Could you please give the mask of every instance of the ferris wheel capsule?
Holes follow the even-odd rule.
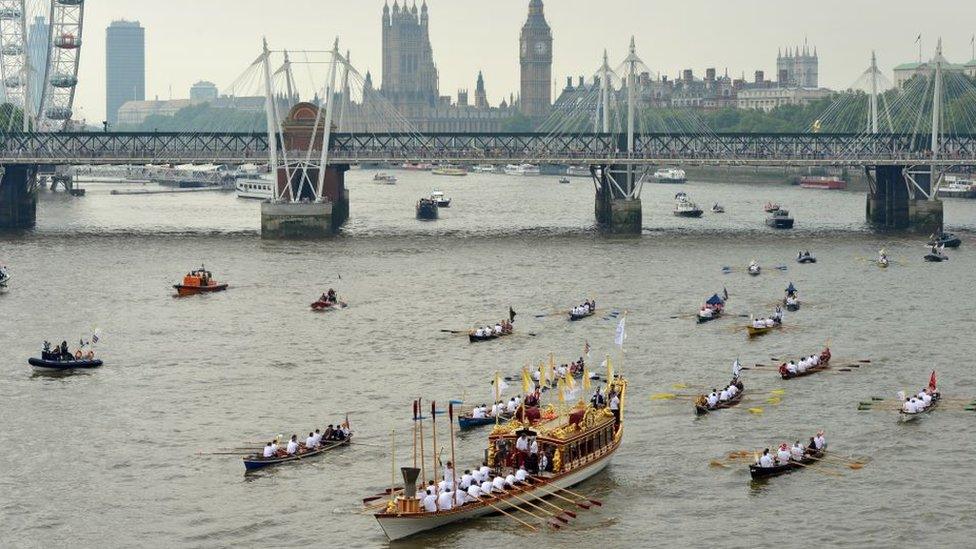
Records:
[[[62,49],[75,49],[81,47],[81,41],[72,34],[66,33],[55,38],[54,43],[55,46]]]

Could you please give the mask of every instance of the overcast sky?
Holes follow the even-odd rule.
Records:
[[[683,68],[693,68],[697,76],[709,67],[750,78],[757,68],[773,77],[777,47],[800,44],[806,38],[819,49],[821,86],[840,88],[850,85],[868,65],[871,48],[876,49],[882,70],[891,78],[891,66],[918,58],[916,36],[922,33],[925,56],[931,56],[937,36],[943,36],[946,58],[957,63],[973,58],[970,42],[976,28],[976,0],[644,0],[546,0],[546,15],[555,36],[554,78],[562,85],[567,75],[592,74],[599,66],[602,49],[609,48],[614,66],[623,58],[630,35],[636,35],[639,53],[651,69],[673,75]],[[94,123],[105,118],[105,28],[114,19],[139,20],[147,30],[147,98],[187,98],[190,85],[199,79],[211,80],[223,89],[236,78],[259,53],[261,36],[266,35],[273,49],[328,49],[336,34],[352,53],[354,66],[371,70],[379,83],[381,51],[380,22],[383,0],[92,0],[86,3],[85,30],[76,113]],[[431,41],[440,75],[441,95],[454,94],[459,87],[472,88],[479,69],[484,71],[490,101],[494,104],[518,88],[518,34],[527,12],[528,0],[428,0],[431,16]]]

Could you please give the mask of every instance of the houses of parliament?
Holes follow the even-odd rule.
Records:
[[[382,16],[382,77],[380,87],[375,90],[371,74],[367,74],[362,105],[353,105],[347,130],[377,130],[376,122],[362,112],[377,95],[398,111],[414,130],[422,132],[468,132],[487,133],[504,131],[511,120],[520,114],[532,119],[541,119],[548,115],[552,104],[552,32],[545,18],[543,0],[530,0],[528,16],[520,35],[521,84],[518,97],[512,94],[496,106],[489,105],[484,74],[478,72],[473,98],[466,89],[458,90],[456,97],[440,94],[439,77],[429,36],[430,13],[425,0],[418,9],[415,3],[409,7],[394,0],[393,5],[384,5]]]

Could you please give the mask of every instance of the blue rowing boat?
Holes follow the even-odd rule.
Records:
[[[243,461],[246,472],[248,472],[288,462],[304,460],[324,453],[337,448],[350,445],[352,436],[352,435],[341,441],[325,441],[326,444],[321,445],[317,448],[298,453],[298,454],[281,457],[276,456],[267,458],[260,454],[255,454],[243,457]]]
[[[460,429],[465,430],[484,426],[494,424],[496,420],[494,417],[474,418],[470,416],[458,415],[458,420]],[[498,420],[500,423],[504,423],[512,419],[513,415],[514,414],[504,413],[499,415]]]

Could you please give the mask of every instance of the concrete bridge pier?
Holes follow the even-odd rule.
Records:
[[[629,171],[628,166],[620,165],[591,166],[591,173],[594,180],[596,189],[595,204],[595,217],[599,228],[603,231],[610,234],[627,234],[640,235],[642,231],[642,204],[640,198],[633,191],[636,181],[637,173]]]
[[[18,230],[34,228],[36,222],[37,184],[37,165],[20,165],[16,164],[0,167],[2,174],[0,178],[0,230]]]
[[[344,184],[344,173],[349,170],[349,165],[330,165],[326,170],[324,183],[323,200],[315,201],[313,192],[308,183],[301,185],[302,172],[297,170],[292,173],[292,181],[288,181],[284,168],[279,168],[278,183],[278,196],[294,197],[294,200],[287,200],[264,202],[261,206],[261,237],[268,239],[311,239],[332,237],[349,218],[349,193]],[[307,170],[309,180],[317,182],[318,168],[311,168]]]
[[[943,225],[943,204],[939,199],[929,200],[923,195],[931,190],[929,174],[916,173],[911,176],[911,181],[906,175],[906,168],[902,166],[878,166],[873,169],[873,178],[870,168],[867,174],[872,184],[866,200],[866,218],[869,223],[881,229],[899,230],[910,230],[929,234],[941,230]]]

